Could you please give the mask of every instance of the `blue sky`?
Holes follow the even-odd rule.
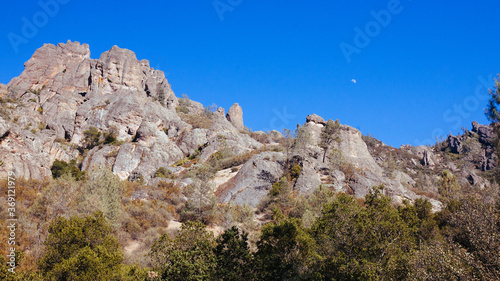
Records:
[[[255,130],[294,128],[297,123],[303,123],[308,114],[315,113],[327,119],[337,119],[396,147],[402,144],[434,144],[434,136],[460,132],[462,127],[470,127],[473,120],[487,124],[483,112],[487,99],[487,88],[494,85],[493,79],[500,71],[499,1],[452,2],[415,0],[387,1],[279,1],[218,0],[202,1],[109,1],[44,0],[38,1],[8,1],[4,3],[4,14],[0,22],[0,83],[7,83],[24,70],[23,65],[44,42],[55,44],[69,40],[90,44],[92,59],[115,45],[133,50],[139,59],[148,59],[153,67],[164,71],[177,96],[184,94],[206,105],[214,103],[227,109],[236,101],[243,107],[245,125]],[[22,32],[27,21],[36,26],[36,32]],[[38,3],[52,3],[47,11]]]

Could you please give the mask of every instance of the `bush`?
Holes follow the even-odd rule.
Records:
[[[176,107],[176,112],[179,113],[187,114],[189,113],[189,109],[185,106],[180,106]]]
[[[55,160],[51,168],[52,176],[55,180],[56,179],[67,173],[72,175],[77,181],[83,179],[84,175],[85,177],[85,172],[81,171],[80,170],[76,165],[76,160],[71,160],[70,163],[64,162],[66,161]]]
[[[122,210],[121,199],[121,194],[123,187],[122,183],[118,177],[119,176],[114,175],[110,169],[105,167],[93,167],[89,173],[88,179],[82,186],[78,195],[78,202],[77,206],[80,213],[89,214],[98,210],[104,213],[105,217],[111,222],[115,224]]]
[[[152,246],[149,256],[154,267],[161,277],[161,280],[212,280],[217,265],[215,256],[213,252],[215,244],[214,238],[212,233],[205,230],[205,226],[198,222],[187,222],[182,225],[177,237],[173,240],[166,234],[162,235]]]
[[[44,256],[38,263],[39,268],[47,280],[112,280],[114,276],[118,273],[120,264],[123,258],[118,241],[113,235],[111,226],[107,223],[103,213],[96,213],[92,216],[89,216],[84,218],[74,217],[67,219],[60,217],[49,226],[49,234],[45,243],[46,248]]]
[[[168,178],[172,177],[172,172],[164,167],[159,167],[161,168],[158,168],[154,175],[155,178]]]
[[[102,133],[96,128],[94,127],[90,127],[88,130],[84,131],[84,138],[83,142],[84,148],[89,149],[91,149],[96,146],[100,144],[100,138]]]
[[[457,177],[448,170],[443,170],[441,174],[440,180],[438,182],[438,190],[439,194],[443,197],[440,199],[448,200],[453,199],[458,197],[460,189],[461,189]]]
[[[294,164],[296,165],[293,165],[290,171],[290,175],[292,179],[292,181],[298,179],[299,175],[300,176],[302,168],[299,164]]]

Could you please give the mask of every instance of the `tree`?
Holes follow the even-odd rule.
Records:
[[[338,142],[342,141],[341,140],[339,136],[340,130],[340,123],[338,120],[334,121],[330,119],[331,120],[328,120],[320,135],[320,141],[319,146],[324,150],[323,161],[324,163],[325,161],[326,155],[328,150],[330,146],[334,141]]]
[[[417,251],[413,255],[408,265],[409,267],[409,280],[480,280],[472,274],[472,268],[470,265],[472,261],[472,257],[463,249],[454,245],[441,240],[436,240],[424,245]]]
[[[286,151],[285,167],[285,171],[288,177],[289,177],[289,169],[290,155],[292,151],[293,143],[294,145],[294,140],[293,135],[290,129],[286,129],[286,128],[282,130],[282,133],[284,137],[282,141],[282,143]]]
[[[102,133],[95,127],[89,127],[89,129],[83,132],[85,137],[83,141],[83,148],[85,149],[89,149],[89,150],[96,146],[100,144],[100,140]]]
[[[115,275],[119,272],[119,267],[123,259],[119,243],[112,233],[112,229],[102,213],[98,212],[93,215],[84,218],[74,217],[68,219],[60,217],[49,226],[49,235],[45,243],[46,248],[44,256],[39,260],[38,265],[46,280],[112,280]]]
[[[307,146],[309,143],[311,139],[311,134],[309,130],[305,126],[301,126],[297,123],[297,128],[294,133],[295,137],[294,149],[297,149],[302,157],[306,157]]]
[[[217,268],[215,276],[215,280],[232,280],[236,281],[243,280],[254,280],[252,262],[253,262],[248,243],[248,234],[244,232],[240,233],[240,231],[235,225],[225,231],[217,240],[217,245],[214,250],[217,264]]]
[[[121,195],[123,186],[118,176],[114,175],[110,169],[105,167],[92,167],[89,173],[88,179],[82,186],[79,194],[77,208],[79,212],[87,215],[92,213],[97,210],[102,212],[105,216],[112,224],[116,223],[120,215],[122,206],[121,203]]]
[[[451,228],[449,234],[453,241],[474,257],[474,261],[473,268],[476,275],[489,280],[500,280],[500,210],[496,209],[494,205],[482,202],[475,198],[471,197],[467,197],[459,200],[457,209],[446,218],[445,224]]]
[[[212,280],[216,266],[216,259],[213,250],[215,245],[213,233],[206,231],[204,225],[199,222],[187,222],[182,224],[181,228],[176,238],[172,240],[167,234],[162,235],[158,240],[153,243],[149,254],[153,266],[159,273],[162,280],[177,280],[181,281],[188,280]]]
[[[188,199],[184,206],[181,210],[180,215],[182,221],[187,221],[194,220],[199,221],[205,223],[211,223],[214,218],[217,204],[217,199],[214,193],[213,188],[214,190],[212,181],[205,181],[197,180],[192,184],[186,187],[185,194]]]
[[[85,172],[80,171],[80,170],[76,165],[76,160],[71,160],[70,163],[64,162],[66,161],[61,161],[56,159],[53,164],[51,168],[52,178],[56,179],[60,177],[65,174],[71,174],[71,176],[77,180],[81,180],[85,177]]]
[[[278,221],[267,224],[263,227],[261,238],[257,243],[258,250],[255,254],[256,264],[257,280],[299,280],[311,278],[314,273],[313,266],[319,257],[316,253],[316,245],[314,240],[302,226],[300,220],[292,218],[288,219],[283,218]]]
[[[444,201],[449,201],[449,200],[458,198],[461,187],[456,176],[448,170],[446,170],[446,169],[442,171],[440,178],[438,182],[438,191]]]
[[[158,91],[158,99],[159,103],[163,106],[165,106],[165,92],[163,88],[160,88]]]
[[[325,205],[322,216],[314,224],[312,228],[313,235],[318,244],[318,252],[323,258],[318,270],[324,280],[378,280],[383,279],[402,280],[407,275],[406,266],[409,255],[414,247],[413,240],[408,229],[396,210],[391,205],[391,199],[382,194],[382,187],[375,187],[365,197],[365,205],[361,206],[350,196],[343,194],[338,194],[333,202]]]
[[[496,145],[495,150],[496,154],[500,159],[500,114],[499,110],[500,102],[500,74],[498,74],[498,78],[495,81],[495,90],[488,89],[490,97],[491,96],[486,109],[485,110],[485,114],[489,121],[491,121],[494,128],[496,132]],[[496,166],[494,179],[500,184],[500,165]]]
[[[485,110],[485,114],[488,119],[489,120],[493,123],[497,124],[500,123],[500,111],[499,113],[498,108],[500,105],[500,74],[498,75],[499,79],[495,79],[495,88],[497,88],[493,90],[489,89],[489,94],[491,97]]]

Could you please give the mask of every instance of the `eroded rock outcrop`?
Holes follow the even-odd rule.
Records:
[[[218,182],[217,194],[221,203],[249,204],[255,207],[268,194],[271,187],[285,172],[286,157],[301,167],[300,175],[291,183],[293,192],[306,195],[319,186],[364,197],[373,186],[384,185],[386,193],[397,203],[422,197],[414,192],[419,187],[435,193],[437,178],[442,169],[449,168],[460,177],[460,181],[482,189],[489,185],[480,172],[493,169],[497,161],[494,151],[495,134],[492,127],[473,123],[472,131],[460,136],[449,136],[440,152],[437,148],[404,146],[399,149],[393,148],[371,138],[363,137],[360,131],[347,125],[340,125],[337,137],[326,151],[319,146],[321,134],[327,123],[322,117],[315,114],[308,115],[302,129],[306,131],[300,143],[287,147],[283,134],[277,131],[252,133],[245,131],[242,108],[236,102],[226,113],[222,107],[214,112],[187,98],[177,99],[162,71],[151,68],[147,60],[138,60],[133,52],[116,46],[101,54],[100,59],[91,59],[88,45],[70,41],[56,45],[45,44],[25,63],[25,70],[7,85],[0,84],[0,96],[2,103],[0,114],[0,177],[5,177],[7,172],[14,169],[20,177],[39,179],[51,176],[50,168],[56,159],[66,161],[78,159],[79,168],[85,171],[95,166],[108,167],[122,179],[155,182],[154,173],[162,166],[178,176],[203,164],[219,151],[236,158],[237,167],[225,167],[222,180]],[[182,188],[195,181],[190,177],[176,180]],[[443,162],[446,157],[468,161],[456,166],[453,161]],[[441,206],[439,201],[431,200],[435,211]]]
[[[238,103],[234,103],[229,109],[226,115],[227,120],[237,128],[242,130],[243,128],[244,130],[243,117],[243,111],[241,107]]]

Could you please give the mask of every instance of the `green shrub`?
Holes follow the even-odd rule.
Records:
[[[70,163],[64,162],[66,161],[55,160],[51,168],[52,176],[55,180],[56,179],[67,173],[71,174],[76,180],[81,180],[85,176],[85,172],[81,171],[77,166],[76,168],[76,160],[71,160]]]
[[[101,132],[95,127],[90,127],[88,130],[84,131],[84,137],[83,144],[86,149],[91,149],[96,146],[100,144]]]
[[[60,217],[49,226],[49,234],[45,243],[45,255],[38,261],[38,265],[46,280],[112,280],[119,272],[119,268],[123,258],[118,241],[113,235],[111,226],[107,223],[103,214],[98,212],[93,215],[84,218],[74,217],[68,219]]]
[[[187,158],[183,158],[185,159],[181,159],[175,162],[172,166],[176,167],[183,166],[189,163],[190,161],[192,161]]]
[[[273,184],[270,190],[270,195],[274,197],[280,195],[285,187],[288,187],[288,183],[286,179],[286,177],[282,177],[279,181]]]
[[[216,259],[213,251],[215,244],[213,233],[205,231],[205,226],[198,222],[187,222],[182,225],[178,235],[173,241],[167,234],[162,235],[152,246],[149,254],[154,269],[159,272],[162,280],[212,280],[215,271],[217,266]]]
[[[164,167],[159,167],[161,168],[158,168],[154,175],[155,178],[171,178],[169,179],[175,178],[175,176],[171,171]]]
[[[187,114],[189,113],[189,109],[185,106],[180,106],[176,107],[176,112],[179,113]]]
[[[295,180],[300,176],[302,168],[299,164],[294,164],[296,165],[293,165],[290,171],[290,175],[293,181],[294,180]]]

